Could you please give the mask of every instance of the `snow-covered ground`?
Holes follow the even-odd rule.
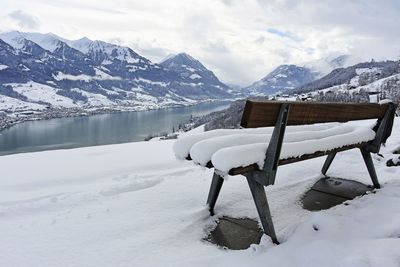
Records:
[[[0,157],[0,266],[273,266],[400,266],[400,167],[386,167],[386,160],[392,157],[391,151],[400,144],[400,121],[397,117],[391,138],[381,152],[385,158],[373,157],[382,188],[373,193],[325,211],[313,212],[302,210],[300,202],[301,197],[320,176],[320,170],[325,158],[319,158],[279,167],[275,185],[266,188],[277,232],[281,245],[273,245],[267,236],[263,237],[260,245],[254,245],[243,251],[224,250],[204,241],[217,216],[226,216],[258,218],[246,181],[241,176],[229,177],[222,190],[216,208],[216,217],[210,217],[205,205],[212,174],[212,170],[193,165],[191,162],[176,160],[172,148],[174,141],[142,142],[74,149],[12,155]],[[353,150],[338,154],[328,174],[337,177],[347,178],[370,184],[370,180],[359,151]]]
[[[15,111],[34,110],[44,110],[45,106],[40,104],[28,102],[2,95],[0,95],[0,111],[3,110],[9,110],[15,112]]]
[[[56,107],[65,107],[70,108],[78,106],[73,103],[72,99],[57,94],[57,89],[50,86],[30,81],[24,84],[13,84],[15,83],[6,84],[12,86],[14,91],[27,97],[29,101],[36,102],[40,101],[51,104]]]

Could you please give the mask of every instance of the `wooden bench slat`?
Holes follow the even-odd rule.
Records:
[[[332,103],[304,102],[282,101],[259,101],[247,100],[241,122],[241,126],[246,128],[263,127],[275,126],[277,116],[282,103],[290,103],[291,110],[288,120],[287,125],[297,125],[332,122],[344,122],[354,120],[372,119],[381,118],[384,116],[389,104],[380,105],[379,104]]]

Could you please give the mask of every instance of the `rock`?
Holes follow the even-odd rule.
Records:
[[[390,159],[386,162],[386,165],[389,167],[396,166],[400,166],[400,155],[398,158],[394,158]]]

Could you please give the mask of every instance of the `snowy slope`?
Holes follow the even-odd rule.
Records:
[[[52,52],[57,48],[58,44],[61,40],[63,42],[67,41],[63,38],[56,35],[52,33],[43,34],[41,33],[30,32],[10,31],[12,32],[0,33],[0,39],[2,39],[6,42],[13,46],[13,47],[20,48],[20,44],[22,39],[27,39],[32,41],[36,43],[45,49],[50,51]]]
[[[374,194],[367,195],[326,211],[312,212],[301,209],[300,197],[319,177],[324,158],[320,158],[283,166],[279,169],[275,185],[266,188],[281,245],[273,245],[265,235],[260,244],[243,251],[223,250],[202,240],[216,219],[209,216],[205,203],[213,171],[174,158],[172,150],[173,141],[143,142],[65,150],[20,154],[0,157],[2,176],[0,183],[0,266],[170,266],[349,266],[353,267],[370,266],[398,267],[400,246],[400,194],[399,167],[385,167],[385,160],[391,156],[391,150],[400,143],[400,120],[396,119],[392,136],[381,152],[385,158],[374,157],[374,163],[383,187]],[[245,178],[241,177],[232,177],[226,181],[216,208],[217,216],[226,216],[258,218]],[[338,154],[329,172],[332,176],[348,178],[370,184],[369,177],[358,149]]]
[[[6,110],[13,111],[36,110],[43,110],[46,108],[45,106],[40,104],[23,101],[18,99],[2,95],[0,95],[0,111]]]
[[[297,93],[305,93],[325,89],[329,87],[342,85],[347,84],[352,87],[366,85],[377,80],[385,78],[395,74],[400,74],[400,61],[384,61],[378,62],[372,61],[370,62],[365,62],[354,65],[346,68],[342,68],[336,69],[331,72],[327,75],[321,78],[307,84],[305,84],[297,88],[292,92]]]
[[[389,99],[397,103],[400,101],[400,74],[396,74],[380,79],[379,80],[380,75],[375,74],[380,73],[380,69],[370,69],[356,69],[357,75],[352,78],[349,82],[333,86],[310,93],[318,98],[325,98],[325,100],[331,101],[330,97],[336,97],[334,96],[343,97],[343,101],[351,96],[355,96],[364,94],[372,102],[378,101],[377,96],[378,95],[380,99]]]
[[[66,107],[70,108],[72,107],[76,107],[76,105],[72,99],[57,94],[57,89],[53,88],[53,87],[33,82],[29,82],[25,84],[6,84],[12,86],[14,91],[18,93],[27,97],[29,101],[34,102],[44,102],[56,107]]]

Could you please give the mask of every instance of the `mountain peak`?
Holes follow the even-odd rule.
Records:
[[[206,71],[207,69],[202,63],[188,54],[183,52],[169,57],[159,64],[166,68],[175,70],[184,68],[195,69],[203,71]]]
[[[45,33],[47,34],[32,32],[28,32],[10,31],[12,32],[0,33],[0,38],[12,46],[17,49],[21,49],[24,43],[23,39],[29,40],[37,44],[46,50],[53,52],[58,46],[60,41],[65,42],[66,40],[52,33]]]
[[[307,68],[290,64],[285,64],[279,66],[263,78],[244,89],[252,95],[267,95],[274,94],[280,91],[289,90],[293,89],[298,86],[311,81],[315,79],[314,73]]]
[[[193,61],[197,61],[197,60],[188,54],[184,52],[180,52],[182,53],[178,53],[178,54],[174,56],[185,60]]]

